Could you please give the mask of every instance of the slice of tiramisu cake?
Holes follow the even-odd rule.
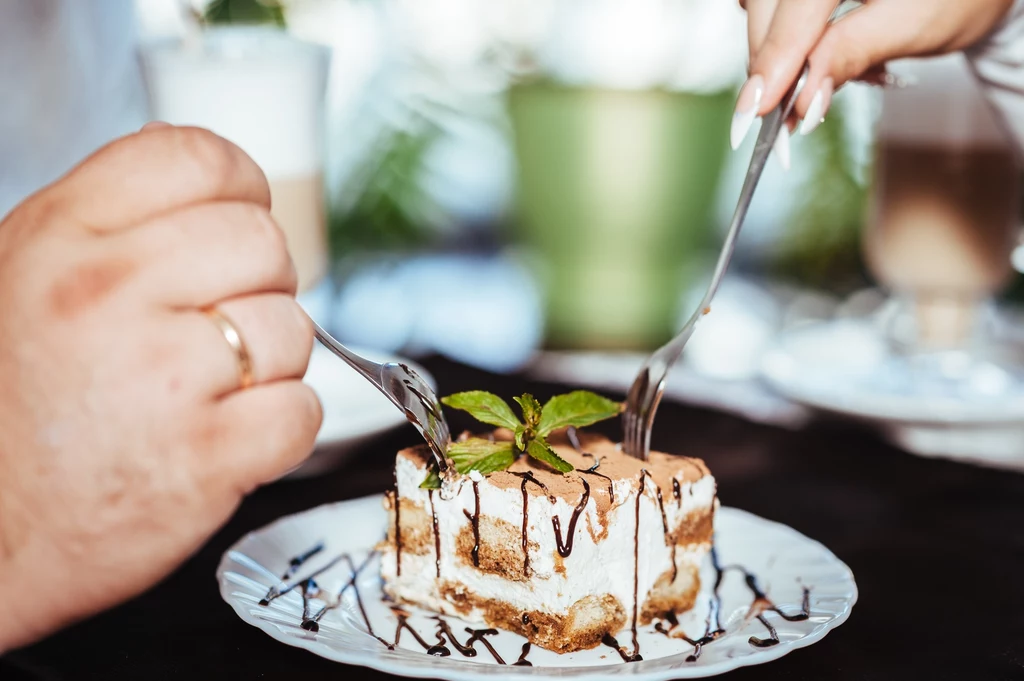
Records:
[[[486,410],[470,408],[483,393],[453,395],[446,403],[472,412],[477,418],[502,427],[485,438],[462,438],[451,446],[450,461],[461,474],[441,488],[426,446],[400,451],[395,464],[395,489],[385,498],[390,520],[387,537],[381,548],[384,590],[392,599],[519,633],[538,646],[564,653],[596,646],[608,635],[646,624],[654,618],[692,608],[700,585],[699,566],[711,547],[717,485],[702,460],[654,452],[646,462],[627,455],[606,438],[577,433],[572,429],[618,413],[618,404],[582,391],[554,398],[543,408],[527,395],[517,399],[525,414],[521,424],[507,407],[491,403]]]

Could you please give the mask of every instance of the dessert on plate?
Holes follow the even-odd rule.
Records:
[[[389,515],[388,535],[381,546],[384,592],[394,600],[521,634],[536,645],[562,653],[591,648],[628,628],[632,630],[657,618],[692,609],[700,587],[699,568],[712,546],[713,520],[717,505],[715,480],[700,459],[652,452],[647,462],[630,456],[609,440],[574,429],[617,414],[621,405],[584,391],[557,396],[542,407],[528,395],[516,399],[524,412],[521,422],[499,397],[478,392],[457,394],[444,400],[447,405],[466,410],[497,429],[481,437],[462,437],[450,447],[448,473],[439,477],[427,446],[404,449],[396,457],[394,490],[384,499]]]

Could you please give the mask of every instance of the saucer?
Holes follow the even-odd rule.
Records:
[[[847,319],[804,325],[783,333],[762,358],[762,376],[773,389],[791,400],[827,412],[871,422],[897,444],[910,452],[1024,470],[1024,378],[1013,370],[957,352],[910,358],[893,353],[871,320]]]

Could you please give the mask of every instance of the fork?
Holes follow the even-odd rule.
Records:
[[[450,443],[450,431],[443,414],[440,402],[432,388],[413,370],[405,364],[397,362],[377,363],[360,356],[343,346],[313,320],[315,336],[325,347],[348,364],[371,383],[404,413],[406,417],[424,438],[440,471],[446,471],[448,467],[446,452]]]
[[[626,453],[646,461],[649,456],[651,431],[655,414],[663,393],[668,372],[678,359],[700,320],[710,311],[710,304],[719,286],[733,254],[739,233],[770,152],[804,85],[810,66],[805,64],[800,76],[777,107],[764,116],[734,214],[707,291],[697,308],[679,333],[671,340],[652,354],[643,365],[629,391],[623,416],[623,448]]]

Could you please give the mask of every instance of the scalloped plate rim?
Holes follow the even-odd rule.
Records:
[[[232,595],[233,587],[225,577],[233,552],[239,551],[240,546],[262,534],[271,533],[280,525],[336,510],[373,503],[379,507],[383,494],[375,494],[357,498],[327,503],[293,514],[280,517],[264,526],[243,535],[223,553],[216,572],[221,597],[244,622],[261,630],[275,640],[292,647],[300,648],[324,658],[347,665],[360,666],[407,678],[444,679],[448,681],[477,681],[482,675],[497,678],[562,678],[577,677],[592,681],[620,679],[626,677],[642,681],[670,681],[678,679],[716,676],[742,667],[758,665],[776,660],[795,650],[807,647],[823,639],[829,632],[847,621],[859,597],[859,592],[852,570],[823,544],[782,523],[766,519],[744,510],[722,505],[718,511],[752,522],[766,525],[783,532],[823,553],[849,583],[851,591],[842,608],[832,619],[796,640],[787,640],[772,647],[760,649],[754,654],[728,659],[702,666],[643,669],[640,665],[667,661],[684,655],[656,658],[639,663],[589,667],[526,667],[486,665],[449,658],[434,658],[424,655],[424,664],[419,667],[411,667],[385,659],[377,643],[364,648],[340,650],[318,640],[299,639],[289,636],[275,624],[252,616],[246,604]],[[458,667],[449,666],[453,661]]]

